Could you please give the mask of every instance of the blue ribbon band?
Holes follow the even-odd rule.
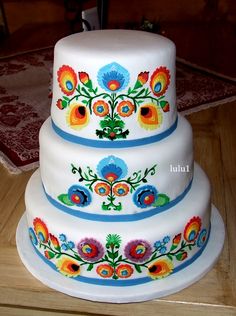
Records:
[[[63,204],[56,200],[48,194],[43,186],[44,190],[44,191],[49,202],[58,209],[68,214],[81,218],[88,220],[98,221],[105,222],[127,222],[141,220],[165,211],[179,203],[185,196],[189,191],[191,187],[192,183],[192,179],[189,184],[183,192],[173,200],[166,204],[162,206],[159,206],[149,210],[145,211],[142,209],[140,213],[117,215],[107,215],[90,213],[79,210],[76,210],[69,207]]]
[[[173,125],[169,128],[163,132],[159,134],[151,136],[138,139],[130,140],[123,140],[121,141],[117,140],[109,141],[97,140],[89,139],[74,135],[66,132],[60,128],[52,121],[52,126],[54,130],[59,136],[68,141],[71,142],[91,147],[102,148],[122,148],[140,146],[145,145],[159,141],[169,136],[177,127],[178,121],[178,117],[177,117]]]

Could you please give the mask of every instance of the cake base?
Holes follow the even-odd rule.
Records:
[[[219,212],[214,206],[212,206],[211,225],[211,232],[210,237],[205,249],[200,257],[189,266],[175,274],[169,276],[163,279],[145,284],[125,287],[113,287],[87,284],[65,277],[57,272],[52,270],[46,263],[44,263],[36,253],[29,238],[26,214],[23,215],[18,225],[16,233],[16,242],[18,252],[23,263],[33,276],[49,287],[71,296],[89,300],[102,302],[121,303],[136,302],[145,301],[169,295],[179,291],[187,287],[197,281],[207,273],[212,268],[219,256],[222,250],[224,242],[225,232],[223,221]]]

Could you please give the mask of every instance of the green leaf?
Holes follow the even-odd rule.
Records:
[[[92,270],[94,266],[93,263],[90,263],[87,269],[87,271],[91,271]]]
[[[135,264],[134,266],[137,272],[140,273],[142,272],[141,267],[139,265]]]
[[[172,261],[173,261],[173,259],[172,255],[168,254],[167,253],[167,257]]]
[[[169,204],[170,199],[167,195],[163,194],[158,194],[158,196],[157,200],[151,205],[156,207],[161,206],[163,206],[167,204],[168,202]]]
[[[71,101],[70,100],[68,97],[64,96],[63,95],[63,99],[67,101]]]
[[[88,104],[88,101],[86,100],[82,100],[82,103],[86,105]]]
[[[64,204],[69,206],[73,206],[75,204],[71,202],[68,196],[68,194],[62,194],[58,196],[58,199]]]
[[[113,260],[117,258],[119,254],[118,251],[114,252],[114,253],[108,250],[107,252],[110,259],[111,258]]]

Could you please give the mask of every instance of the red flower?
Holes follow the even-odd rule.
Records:
[[[141,87],[148,81],[149,73],[150,72],[145,72],[147,71],[139,73],[137,80],[134,87],[136,89]]]
[[[89,80],[89,75],[85,72],[80,72],[78,73],[79,75],[79,79],[81,82],[82,83],[86,85],[89,81],[90,79]]]
[[[150,72],[141,72],[138,76],[138,81],[143,85],[148,81],[149,73]]]
[[[177,246],[180,242],[181,238],[181,233],[177,235],[173,238],[173,244]]]
[[[47,250],[44,252],[45,257],[50,260],[51,259],[56,255],[52,252]]]
[[[50,233],[49,236],[52,243],[55,249],[59,250],[60,249],[60,245],[58,240],[55,236]]]
[[[58,99],[56,105],[61,111],[63,108],[64,108],[62,102],[63,102],[62,99]]]

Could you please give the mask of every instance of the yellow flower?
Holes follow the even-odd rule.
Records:
[[[79,130],[86,126],[88,126],[87,125],[89,121],[89,114],[88,110],[85,105],[79,104],[73,104],[70,109],[67,116],[67,120],[68,124],[71,128]]]
[[[66,256],[62,257],[57,261],[56,265],[59,272],[68,277],[75,277],[79,275],[80,275],[80,266],[77,262],[77,261],[71,258],[65,257]]]
[[[173,264],[170,260],[166,258],[161,258],[163,259],[160,259],[151,264],[148,268],[149,273],[148,271],[149,276],[153,279],[160,279],[166,277],[173,272]]]

